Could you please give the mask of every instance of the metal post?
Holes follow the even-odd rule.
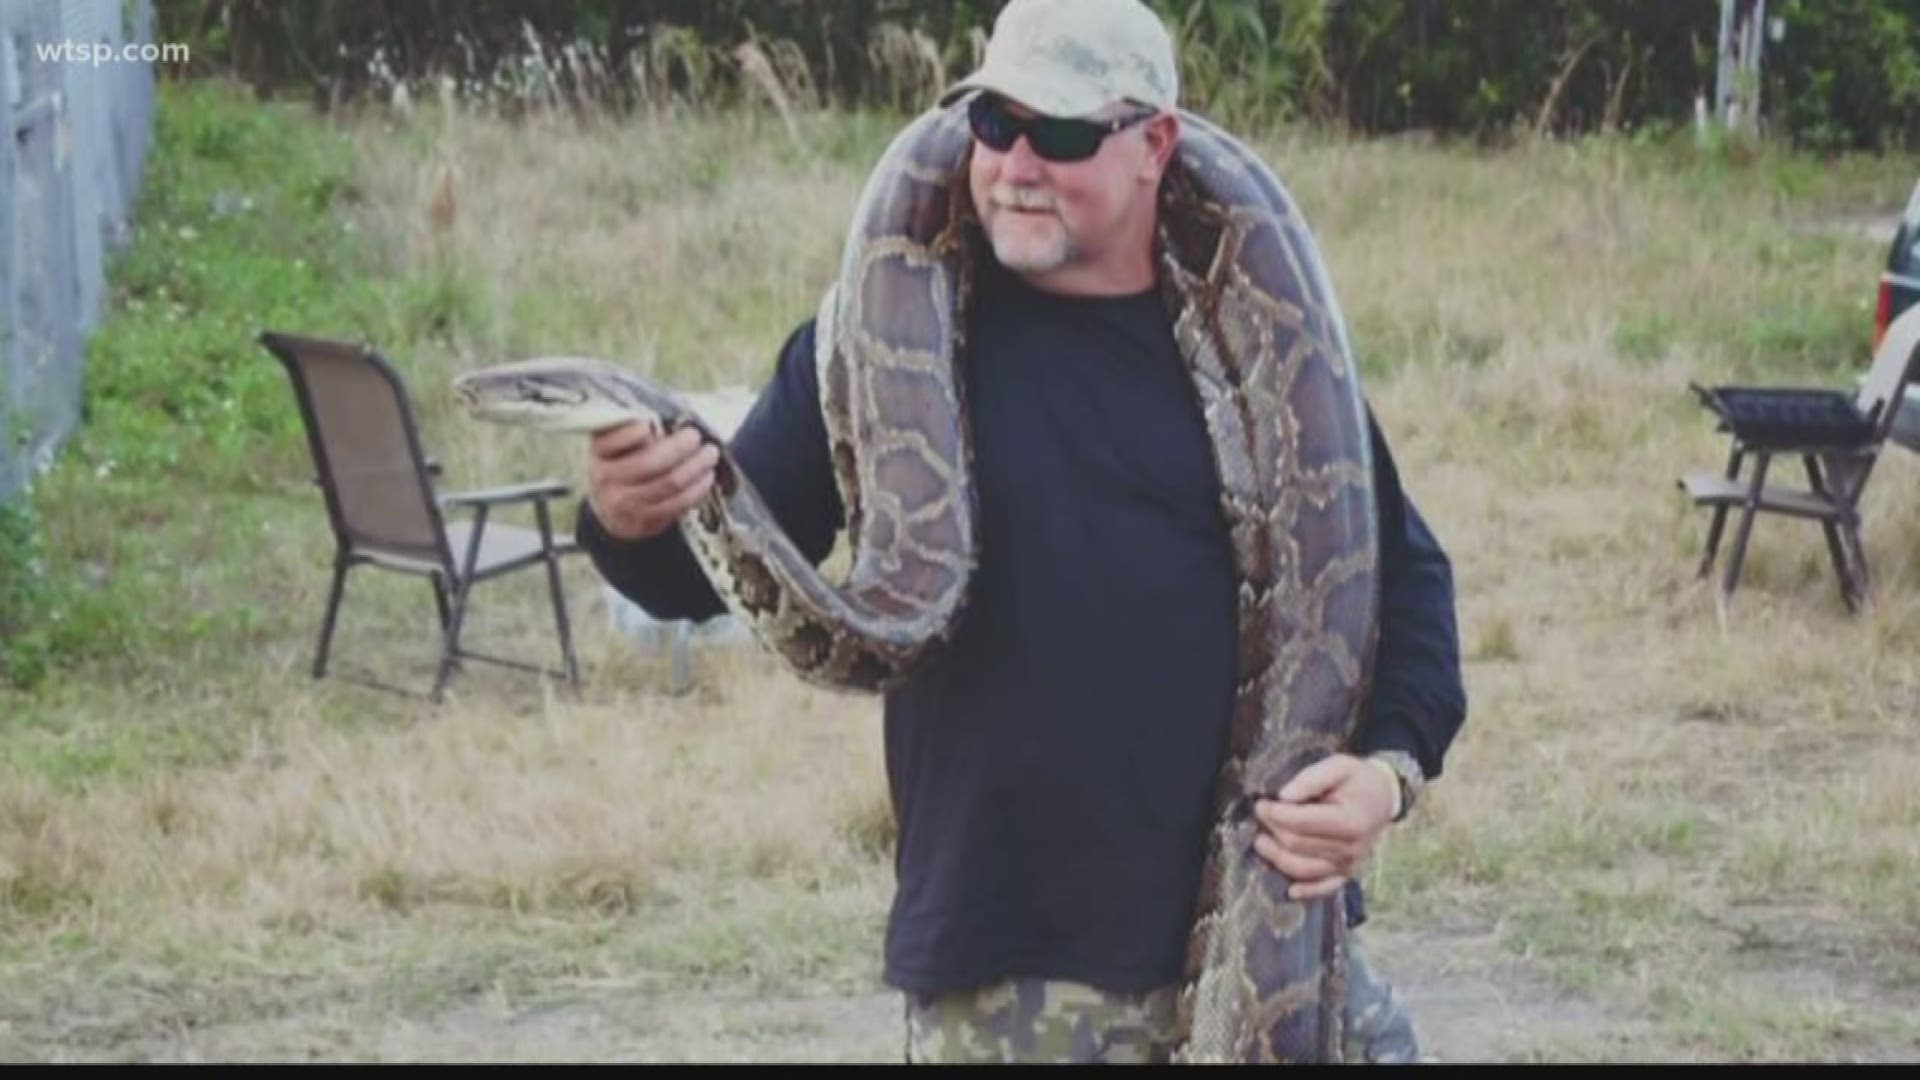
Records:
[[[1722,127],[1758,130],[1762,57],[1766,35],[1766,0],[1721,0],[1721,16],[1717,57],[1715,115]]]
[[[1720,45],[1713,84],[1713,116],[1722,125],[1726,125],[1726,114],[1734,102],[1734,5],[1741,0],[1720,0]]]
[[[1745,104],[1746,124],[1751,131],[1759,132],[1762,60],[1765,38],[1766,14],[1766,0],[1756,0],[1748,22],[1749,39],[1750,43],[1745,58],[1748,76],[1743,82],[1743,88],[1747,96]]]
[[[671,650],[671,668],[669,692],[674,695],[686,694],[692,688],[692,678],[690,656],[692,630],[689,621],[676,619],[673,624]]]

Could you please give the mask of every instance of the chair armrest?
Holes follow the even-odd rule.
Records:
[[[441,494],[438,499],[444,507],[492,506],[560,497],[570,493],[570,485],[554,480],[545,480],[497,488]]]

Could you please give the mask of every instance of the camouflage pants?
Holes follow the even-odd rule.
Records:
[[[1077,1063],[1155,1063],[1168,1061],[1173,1047],[1177,988],[1170,987],[1142,994],[1112,994],[1082,984],[1034,979],[1015,979],[964,992],[941,995],[906,994],[907,1060],[912,1063],[1046,1062]],[[1371,971],[1355,939],[1350,936],[1346,1014],[1346,1058],[1351,1062],[1398,1063],[1419,1061],[1419,1051],[1412,1023],[1390,986]]]

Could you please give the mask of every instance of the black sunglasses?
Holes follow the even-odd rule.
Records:
[[[1023,118],[1014,116],[1000,99],[984,93],[976,96],[969,105],[968,115],[971,131],[978,141],[996,152],[1010,151],[1021,135],[1025,135],[1033,152],[1043,159],[1059,164],[1085,160],[1096,154],[1106,137],[1158,115],[1151,111],[1113,120],[1095,121],[1038,116]]]

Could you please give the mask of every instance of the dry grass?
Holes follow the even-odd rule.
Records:
[[[802,688],[739,652],[702,656],[696,695],[674,700],[638,688],[660,684],[661,669],[588,624],[589,700],[559,699],[510,674],[472,670],[442,710],[336,684],[311,686],[292,664],[276,665],[257,698],[229,685],[226,694],[175,695],[169,709],[236,710],[257,718],[234,755],[218,764],[75,784],[10,770],[0,774],[0,906],[12,986],[0,1002],[0,1057],[178,1056],[177,1029],[306,1019],[296,1034],[310,1045],[326,1017],[361,1033],[339,1052],[367,1056],[391,1016],[430,1015],[479,995],[496,1004],[561,1000],[595,992],[866,987],[890,879],[883,856],[890,836],[874,711],[865,703]],[[507,632],[506,643],[538,654],[537,634]],[[275,1056],[252,1035],[228,1054]],[[409,668],[417,683],[429,670],[422,655]]]
[[[3,881],[16,908],[54,908],[71,899],[84,902],[95,927],[146,936],[161,911],[169,929],[217,935],[237,910],[259,926],[326,927],[370,903],[399,912],[440,903],[541,914],[577,911],[624,913],[661,902],[697,903],[712,879],[781,880],[800,890],[818,889],[870,869],[875,775],[872,726],[841,702],[743,672],[722,691],[690,704],[622,694],[589,704],[497,699],[479,679],[445,721],[379,730],[343,728],[325,717],[314,689],[285,696],[274,728],[237,760],[208,775],[156,774],[76,792],[27,776],[8,786],[0,813],[10,825]],[[791,769],[794,760],[844,760],[849,768],[837,784]]]
[[[1679,470],[1718,463],[1722,445],[1683,393],[1685,381],[1754,373],[1836,383],[1857,370],[1877,247],[1799,225],[1841,208],[1888,207],[1911,180],[1913,161],[1730,164],[1608,142],[1481,153],[1295,136],[1268,146],[1317,231],[1369,371],[1369,392],[1412,494],[1454,558],[1472,713],[1440,783],[1370,871],[1378,920],[1406,933],[1437,917],[1484,928],[1562,987],[1647,1019],[1674,1054],[1757,1058],[1912,1055],[1920,1035],[1920,799],[1911,779],[1920,769],[1920,463],[1898,453],[1882,465],[1865,509],[1881,603],[1863,618],[1845,614],[1810,526],[1770,519],[1757,530],[1746,583],[1726,613],[1691,573],[1704,525],[1671,484]],[[521,1000],[599,987],[868,985],[889,886],[888,824],[874,703],[808,691],[752,654],[702,656],[702,690],[689,701],[658,696],[662,663],[608,633],[587,603],[587,699],[552,699],[517,676],[470,672],[441,711],[302,677],[307,638],[267,639],[249,659],[157,657],[132,687],[55,687],[33,699],[0,773],[0,955],[22,975],[0,998],[0,1053],[38,1057],[149,1053],[165,1031],[237,1018],[325,1016],[343,1026],[491,994]],[[887,123],[800,113],[797,144],[775,117],[505,122],[429,109],[404,126],[373,115],[354,122],[364,193],[355,221],[390,269],[440,274],[442,319],[404,349],[436,443],[470,477],[578,473],[577,447],[458,421],[444,379],[464,366],[538,352],[597,352],[694,387],[756,381],[832,272],[842,225]],[[348,604],[346,656],[426,672],[426,600],[369,587]],[[266,551],[285,576],[261,602],[317,613],[323,581],[320,540],[287,525]],[[535,593],[502,591],[482,631],[531,652],[549,647]],[[1566,1057],[1618,1052],[1579,1042],[1529,1048]],[[589,574],[574,568],[575,603],[595,595]]]

